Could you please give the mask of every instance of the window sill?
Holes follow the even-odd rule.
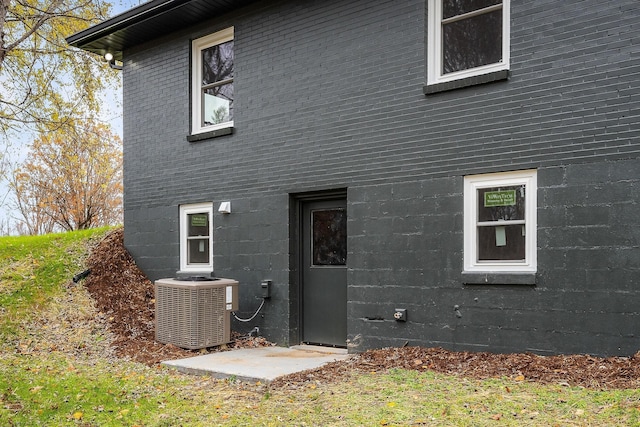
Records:
[[[530,272],[516,273],[518,272],[466,272],[462,272],[462,283],[465,285],[536,285],[536,273]]]
[[[206,277],[208,278],[213,277],[213,269],[190,270],[186,270],[182,269],[183,270],[176,271],[176,277],[180,278],[191,277]]]
[[[197,142],[213,138],[229,135],[233,133],[234,127],[226,127],[224,128],[218,129],[201,133],[188,135],[187,137],[187,141],[192,142]]]
[[[477,85],[503,80],[507,80],[509,76],[509,70],[502,70],[480,75],[467,77],[455,80],[440,83],[430,84],[423,87],[423,91],[425,95],[429,95],[433,94],[457,89]]]

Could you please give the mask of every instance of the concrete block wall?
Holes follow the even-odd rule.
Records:
[[[178,269],[178,208],[185,203],[232,201],[232,215],[214,214],[214,267],[217,275],[241,280],[241,315],[249,316],[257,306],[260,280],[274,280],[273,296],[256,323],[269,338],[286,345],[296,308],[290,283],[290,196],[307,191],[346,188],[349,221],[348,326],[353,349],[409,343],[504,351],[630,353],[640,347],[630,325],[637,323],[638,284],[637,163],[640,143],[640,14],[635,1],[511,1],[511,67],[509,80],[423,96],[426,73],[426,3],[422,1],[264,1],[125,51],[124,90],[125,171],[125,243],[150,279],[173,276]],[[535,286],[462,285],[462,185],[464,175],[531,168],[538,169],[538,273]],[[190,40],[233,25],[235,29],[235,127],[232,135],[189,144],[190,108]],[[389,319],[396,305],[408,308],[410,321],[403,325]]]
[[[351,348],[360,350],[390,345],[419,345],[506,352],[527,351],[545,354],[561,353],[634,354],[640,346],[637,330],[640,272],[640,234],[639,219],[640,162],[636,159],[609,162],[538,168],[538,270],[534,286],[506,282],[496,285],[467,285],[462,278],[463,198],[461,177],[353,188],[349,192],[349,325]],[[392,315],[396,308],[405,308],[408,314],[408,322],[396,322]]]
[[[234,278],[240,282],[241,304],[237,316],[242,319],[250,319],[259,307],[261,302],[261,281],[272,280],[271,296],[255,319],[250,322],[237,322],[234,330],[247,331],[256,326],[260,328],[260,332],[275,342],[286,343],[288,339],[289,297],[288,274],[289,250],[288,217],[288,195],[284,194],[267,197],[244,197],[239,194],[232,198],[232,213],[227,215],[218,214],[214,218],[214,266],[217,276]]]

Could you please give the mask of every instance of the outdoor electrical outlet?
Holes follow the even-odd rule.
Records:
[[[407,321],[407,310],[405,309],[400,309],[396,308],[393,316],[396,321],[400,321],[405,322]]]
[[[270,296],[271,280],[265,280],[261,282],[262,298],[268,299]]]

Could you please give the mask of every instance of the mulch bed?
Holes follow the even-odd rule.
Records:
[[[531,381],[597,388],[640,388],[640,352],[632,357],[614,357],[604,358],[581,355],[542,356],[531,354],[496,354],[485,352],[454,352],[439,348],[403,347],[367,351],[344,361],[330,363],[318,369],[290,375],[278,379],[271,384],[275,387],[310,381],[328,382],[337,381],[355,372],[382,372],[394,368],[410,369],[421,371],[428,370],[475,378],[505,377],[520,381]],[[117,337],[112,344],[116,350],[116,355],[154,366],[163,360],[191,357],[205,352],[273,345],[261,337],[250,337],[234,334],[234,342],[226,346],[200,351],[185,350],[171,345],[164,345],[154,341],[154,320],[155,306],[153,285],[139,269],[123,245],[123,230],[119,228],[109,233],[93,250],[87,262],[90,273],[85,280],[86,287],[96,302],[98,310],[108,318],[111,332]]]
[[[233,342],[228,345],[204,350],[186,350],[170,344],[161,344],[155,340],[155,304],[153,283],[142,273],[125,247],[123,241],[123,228],[118,228],[105,236],[93,249],[86,263],[90,273],[83,282],[96,304],[97,309],[108,317],[110,331],[117,337],[112,343],[118,356],[129,359],[152,366],[166,360],[191,357],[207,352],[227,350],[233,348],[246,348],[273,345],[261,337],[248,337],[233,333]]]
[[[273,386],[283,386],[303,382],[328,382],[348,375],[354,372],[383,372],[395,368],[421,371],[430,370],[442,373],[480,379],[491,378],[507,378],[517,381],[532,381],[548,384],[558,384],[566,386],[579,386],[596,389],[629,388],[640,388],[640,353],[630,357],[615,357],[603,358],[584,355],[567,355],[541,356],[528,353],[504,354],[497,354],[486,352],[456,352],[438,348],[405,347],[370,350],[360,354],[349,360],[331,363],[318,369],[290,375],[275,380]]]

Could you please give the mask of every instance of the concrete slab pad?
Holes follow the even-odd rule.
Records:
[[[259,382],[269,382],[281,376],[310,369],[314,369],[327,363],[348,358],[347,350],[313,346],[302,345],[288,348],[280,347],[264,347],[233,350],[208,354],[189,358],[162,362],[162,364],[184,373],[200,375],[207,375],[217,378],[236,378],[244,381]]]

